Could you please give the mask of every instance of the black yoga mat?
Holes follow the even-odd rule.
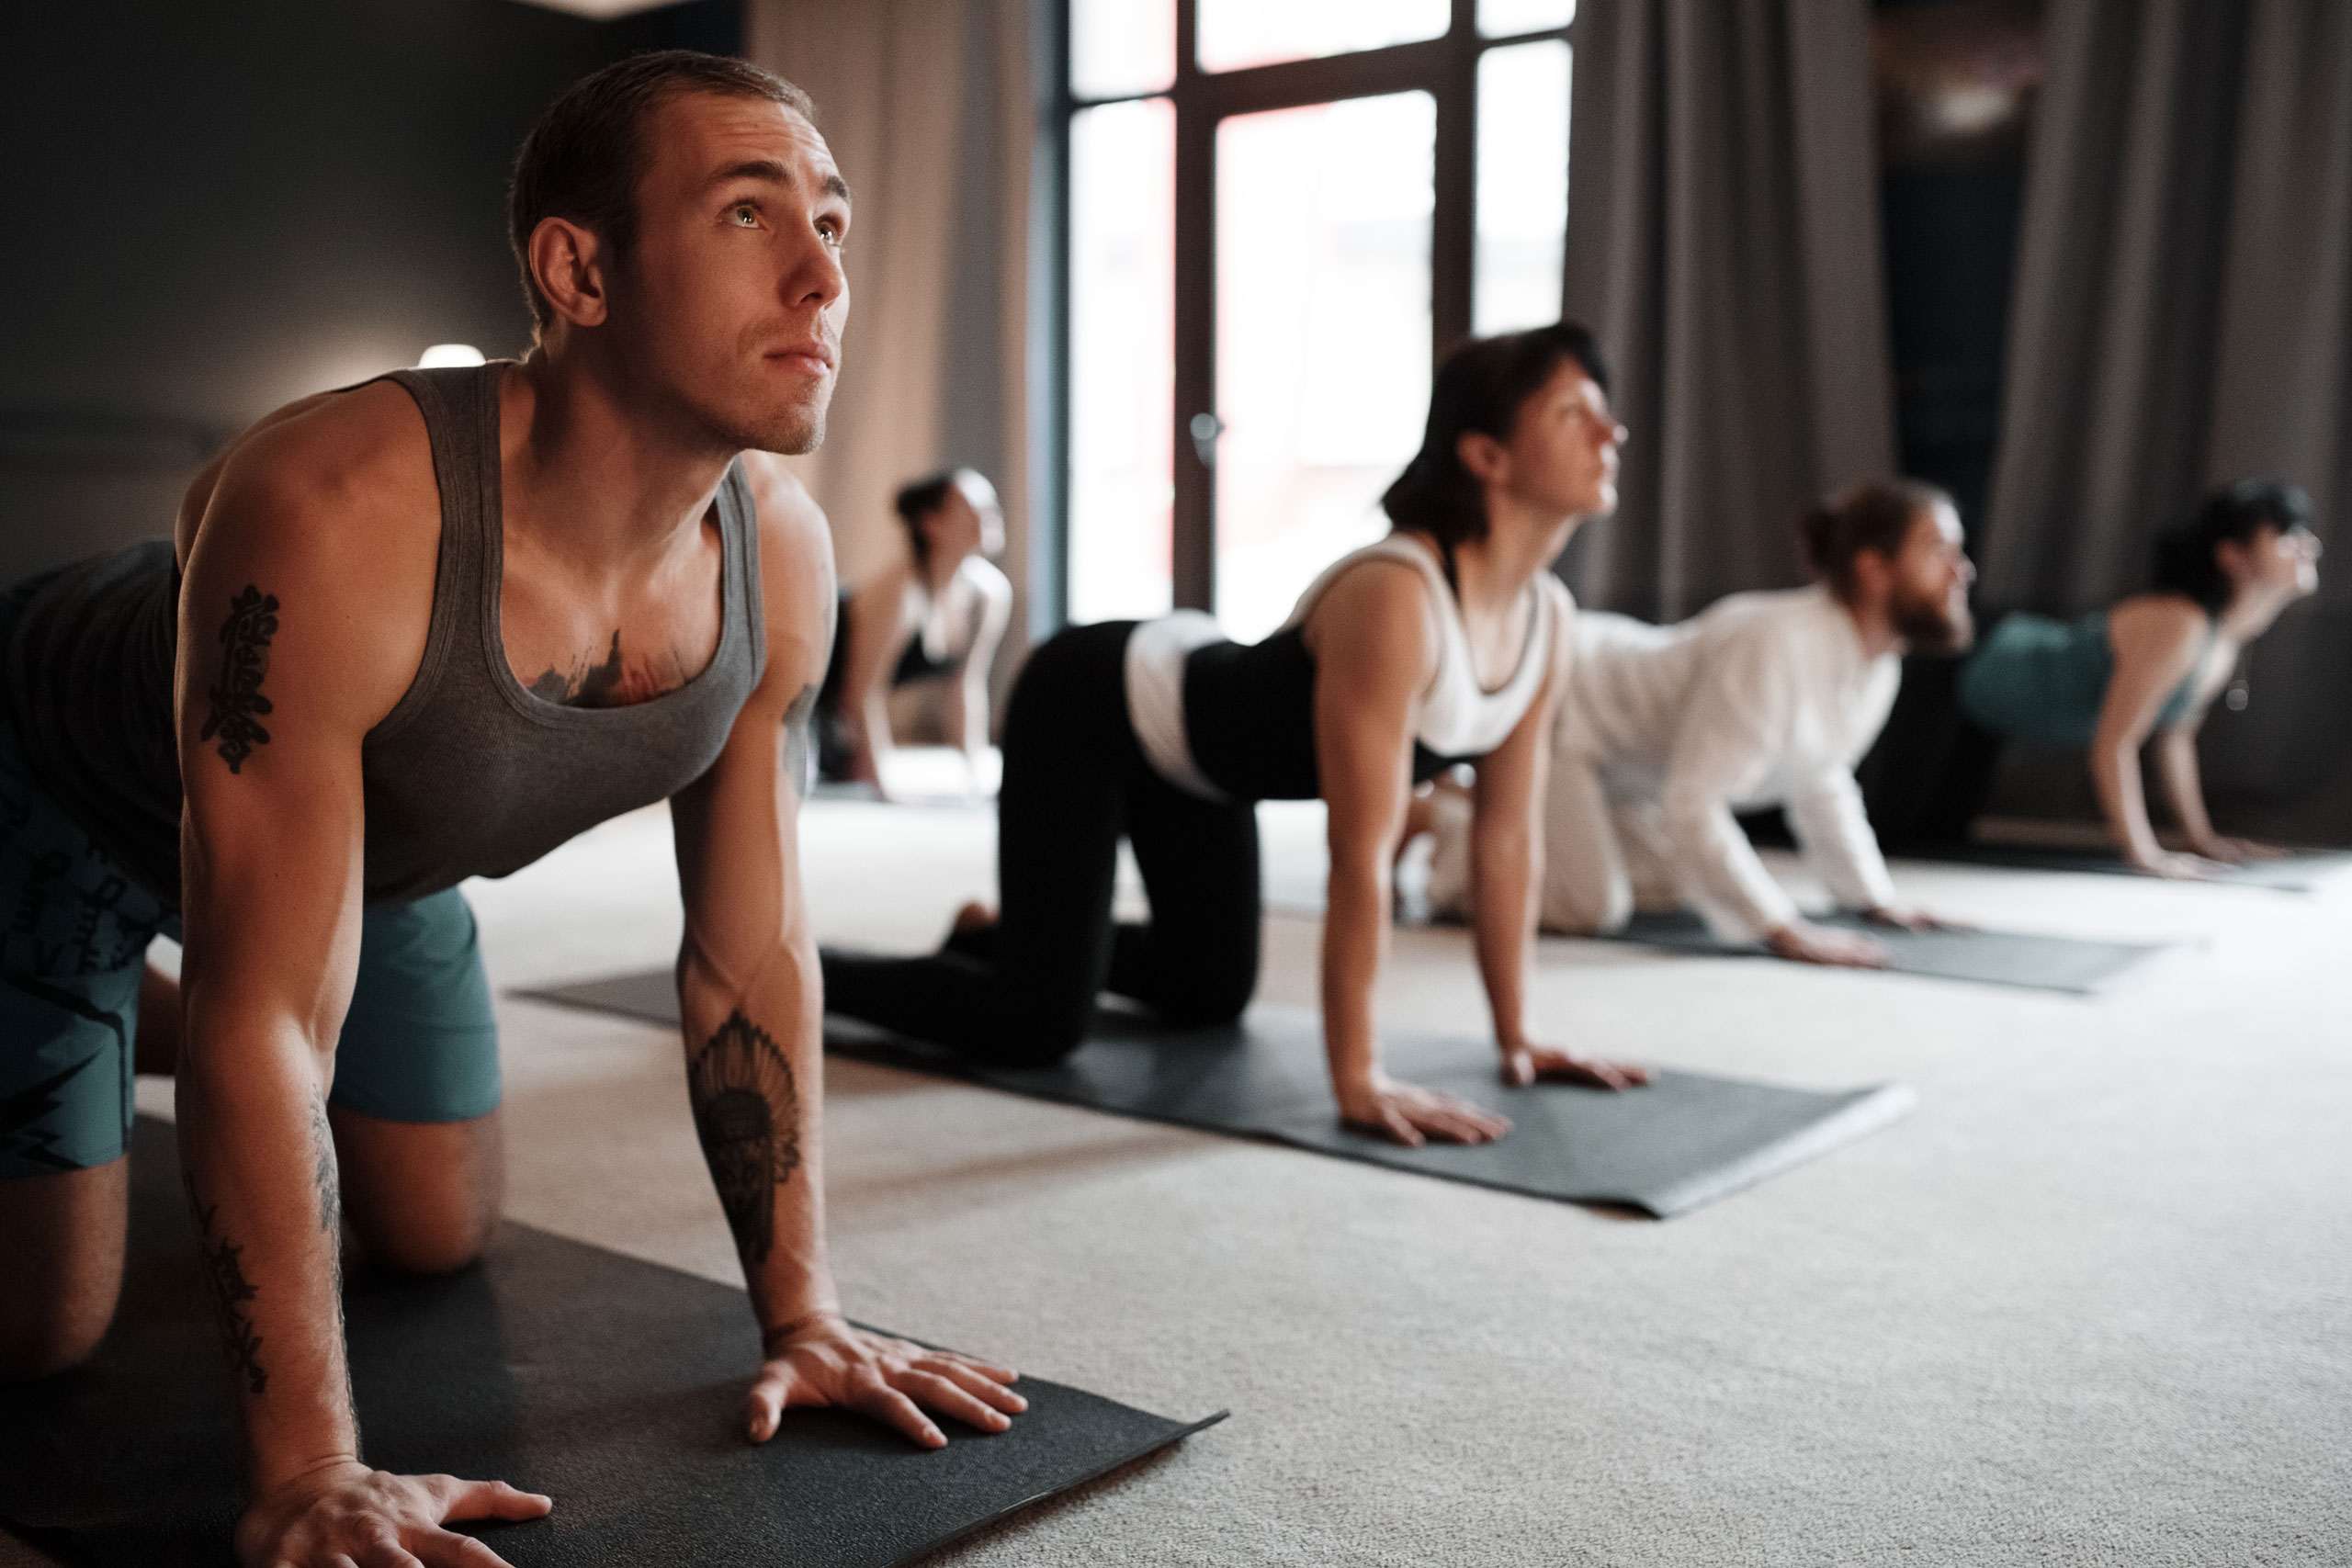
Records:
[[[1480,1041],[1397,1032],[1384,1037],[1387,1066],[1398,1077],[1460,1095],[1510,1115],[1514,1131],[1493,1145],[1409,1149],[1340,1128],[1330,1093],[1318,1019],[1309,1011],[1265,1007],[1231,1028],[1172,1031],[1109,1007],[1101,1010],[1093,1037],[1066,1062],[1046,1068],[1004,1069],[968,1066],[944,1051],[836,1017],[828,1018],[828,1050],[855,1059],[967,1079],[1010,1092],[1234,1135],[1272,1138],[1317,1152],[1539,1197],[1634,1208],[1663,1219],[1702,1207],[1877,1130],[1909,1111],[1916,1097],[1901,1084],[1826,1092],[1665,1069],[1649,1087],[1619,1094],[1553,1084],[1512,1091],[1497,1081],[1494,1047]],[[537,998],[677,1026],[674,978],[665,970],[523,993]]]
[[[368,1461],[393,1471],[499,1478],[556,1498],[548,1519],[474,1529],[517,1568],[786,1564],[873,1568],[914,1562],[991,1522],[1157,1450],[1222,1417],[1184,1425],[1035,1378],[1018,1384],[1031,1406],[1005,1433],[984,1437],[947,1422],[948,1448],[924,1452],[866,1419],[828,1411],[789,1411],[776,1438],[756,1449],[741,1436],[741,1404],[760,1343],[741,1291],[508,1223],[481,1269],[425,1282],[355,1273],[346,1291],[354,1383]],[[43,1384],[0,1388],[0,1520],[67,1562],[99,1568],[229,1564],[240,1465],[219,1344],[180,1189],[172,1127],[142,1117],[134,1134],[130,1262],[119,1317],[93,1363]]]
[[[2179,952],[2188,943],[2093,941],[2052,935],[1980,930],[1936,930],[1915,931],[1878,926],[1851,916],[1808,917],[1817,924],[1867,934],[1882,942],[1891,953],[1893,973],[2096,996],[2142,973],[2152,960]],[[1636,914],[1624,931],[1609,939],[1702,955],[1766,955],[1762,943],[1727,943],[1715,938],[1693,911]]]
[[[1904,858],[2017,870],[2072,872],[2114,875],[2145,876],[2108,848],[1973,843],[1928,849],[1905,849],[1897,852]],[[2352,870],[2352,852],[2310,852],[2228,868],[2207,882],[2183,885],[2249,887],[2291,893],[2314,893],[2345,878]]]

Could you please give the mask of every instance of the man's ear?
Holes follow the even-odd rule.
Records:
[[[532,232],[526,251],[534,277],[558,318],[580,326],[596,326],[607,318],[608,251],[593,231],[561,218],[544,218]]]
[[[1456,457],[1471,475],[1483,483],[1493,483],[1502,479],[1508,468],[1509,456],[1504,445],[1485,432],[1466,431],[1456,439]]]
[[[1873,603],[1884,600],[1891,595],[1894,573],[1894,559],[1885,553],[1875,548],[1864,547],[1855,551],[1850,560],[1849,576],[1856,603]]]

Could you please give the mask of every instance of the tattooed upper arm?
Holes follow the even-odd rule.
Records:
[[[238,773],[255,747],[268,743],[272,735],[258,720],[272,712],[272,705],[261,691],[268,668],[268,649],[278,629],[279,600],[250,583],[230,599],[228,614],[218,634],[220,649],[219,671],[209,689],[209,712],[198,737],[204,741],[219,740],[217,750],[232,773]]]

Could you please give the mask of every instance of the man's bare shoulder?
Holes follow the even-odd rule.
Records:
[[[276,657],[285,698],[298,701],[296,670],[310,671],[337,694],[334,704],[355,714],[362,729],[387,712],[414,677],[429,629],[440,541],[440,506],[427,434],[414,402],[395,384],[380,383],[310,402],[254,427],[231,449],[184,550],[184,617],[193,615],[188,635],[209,628],[213,613],[243,592],[265,595],[283,606]]]
[[[379,569],[390,566],[419,536],[428,542],[425,558],[428,571],[439,539],[440,502],[426,428],[415,402],[394,383],[379,382],[346,392],[305,400],[260,421],[232,446],[198,522],[197,535],[214,548],[260,547],[338,557],[378,555]]]
[[[802,482],[771,454],[746,451],[741,457],[756,510],[771,675],[796,688],[799,681],[820,682],[831,646],[836,590],[831,539],[827,517]]]

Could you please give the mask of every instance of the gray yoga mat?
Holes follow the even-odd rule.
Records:
[[[2142,942],[2086,940],[2059,936],[1981,930],[1934,930],[1917,931],[1876,926],[1851,915],[1808,917],[1817,924],[1871,935],[1888,947],[1894,973],[2096,996],[2143,973],[2152,961],[2176,953],[2190,944],[2176,942]],[[1637,913],[1624,931],[1609,939],[1701,955],[1767,955],[1762,943],[1731,944],[1713,937],[1696,912]]]
[[[829,1017],[827,1049],[855,1059],[966,1079],[1017,1094],[1234,1135],[1269,1138],[1325,1154],[1547,1199],[1628,1207],[1665,1219],[1704,1206],[1875,1131],[1908,1112],[1916,1097],[1901,1084],[1825,1092],[1663,1069],[1648,1088],[1619,1093],[1555,1085],[1508,1090],[1497,1081],[1494,1047],[1481,1041],[1399,1032],[1385,1036],[1386,1065],[1396,1076],[1498,1109],[1514,1121],[1511,1134],[1489,1145],[1406,1148],[1340,1127],[1330,1094],[1318,1018],[1300,1010],[1260,1007],[1232,1028],[1172,1031],[1112,1007],[1099,1010],[1095,1033],[1067,1061],[1047,1068],[1005,1069],[968,1066],[944,1050]],[[673,976],[664,970],[522,993],[543,1000],[618,1013],[673,1027],[679,1023]]]
[[[2145,877],[2109,849],[1975,843],[1929,849],[1906,849],[1897,852],[1904,858],[2017,870],[2065,872]],[[2183,885],[2248,887],[2291,893],[2315,893],[2344,879],[2352,870],[2352,852],[2312,852],[2233,867],[2207,882]]]
[[[1008,1515],[1166,1447],[1223,1417],[1182,1424],[1036,1378],[1019,1383],[1031,1406],[1005,1433],[984,1437],[948,1422],[949,1447],[924,1452],[870,1421],[830,1411],[792,1411],[771,1443],[754,1448],[741,1435],[741,1404],[760,1343],[741,1291],[508,1223],[481,1268],[435,1281],[354,1274],[346,1289],[353,1377],[368,1459],[387,1469],[503,1479],[556,1499],[548,1519],[474,1529],[518,1568],[785,1564],[872,1568],[912,1562]],[[142,1117],[134,1133],[130,1269],[117,1321],[92,1364],[40,1384],[0,1388],[0,1521],[66,1562],[97,1568],[227,1567],[239,1492],[239,1453],[218,1338],[180,1187],[172,1127]]]

